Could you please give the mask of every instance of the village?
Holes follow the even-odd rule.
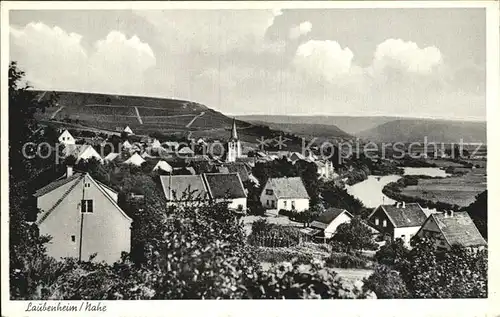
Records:
[[[36,191],[37,204],[41,211],[36,221],[42,234],[50,235],[52,239],[47,248],[48,254],[56,258],[73,257],[84,260],[95,254],[95,260],[111,263],[119,260],[122,252],[130,252],[132,219],[118,204],[118,191],[92,177],[91,173],[75,170],[73,166],[91,160],[103,165],[112,164],[118,169],[122,166],[132,166],[138,169],[147,165],[150,173],[156,173],[167,206],[193,205],[212,202],[225,204],[245,226],[245,230],[253,242],[263,247],[274,247],[287,237],[264,232],[258,236],[252,230],[254,222],[265,221],[270,225],[296,229],[299,236],[297,245],[327,245],[334,240],[339,227],[344,226],[352,221],[355,213],[349,208],[324,207],[317,199],[314,206],[301,177],[270,177],[262,184],[253,172],[254,166],[282,159],[293,165],[298,165],[302,162],[312,163],[315,168],[317,182],[333,182],[340,187],[344,186],[331,161],[319,159],[314,153],[303,153],[285,151],[268,153],[257,151],[251,155],[243,154],[235,120],[227,139],[219,141],[227,152],[221,157],[210,156],[198,148],[208,145],[203,139],[191,140],[197,146],[194,151],[189,146],[179,147],[179,141],[163,141],[150,137],[136,137],[128,126],[122,132],[123,141],[118,145],[119,152],[111,152],[103,156],[90,144],[81,144],[82,138],[75,137],[66,129],[59,135],[58,142],[64,146],[64,156],[73,158],[69,164],[66,159],[66,174]],[[413,237],[427,238],[432,237],[438,250],[448,250],[455,244],[474,249],[484,249],[487,244],[467,212],[424,208],[417,203],[398,202],[378,205],[360,220],[376,243],[371,255],[386,244],[400,240],[410,249]],[[139,189],[139,193],[126,193],[142,200],[149,199]],[[139,142],[128,141],[135,137]]]

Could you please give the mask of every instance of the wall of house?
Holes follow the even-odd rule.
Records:
[[[245,197],[241,198],[237,198],[229,200],[228,208],[231,209],[238,210],[239,205],[243,206],[242,207],[242,210],[246,210],[247,208],[247,198]]]
[[[420,228],[420,226],[415,226],[417,227],[409,227],[395,228],[394,230],[393,239],[401,238],[405,243],[405,244],[409,245],[410,243],[410,239],[415,235],[416,235]]]
[[[119,260],[122,251],[130,252],[131,236],[131,220],[123,215],[119,209],[97,188],[98,185],[87,176],[85,182],[81,181],[51,214],[48,218],[39,225],[41,234],[47,234],[53,237],[47,245],[47,253],[55,258],[68,257],[79,257],[80,240],[82,240],[82,259],[87,259],[94,253],[98,253],[94,261],[103,261],[110,263]],[[64,188],[59,188],[39,199],[41,209],[50,208],[65,192]],[[93,199],[93,213],[86,213],[82,215],[80,207],[82,199]],[[84,187],[84,183],[89,183],[91,187]],[[73,235],[76,241],[72,241]],[[70,186],[65,185],[66,189]]]
[[[292,202],[294,202],[296,211],[303,211],[309,209],[309,199],[281,199],[281,198],[277,200],[277,209],[280,210],[282,209],[287,210],[292,210]]]
[[[267,184],[266,184],[261,194],[260,199],[262,206],[266,209],[276,209],[277,203],[277,198],[273,190],[273,194],[271,195],[267,195],[266,192],[267,189],[272,189],[272,188],[269,183]],[[274,202],[274,207],[271,206],[273,206],[272,202]]]
[[[426,237],[435,239],[434,243],[436,247],[450,249],[449,245],[446,241],[435,221],[431,216],[424,224],[424,225],[420,231],[419,229],[418,235],[419,237],[424,238]]]
[[[336,231],[339,225],[344,223],[348,223],[350,222],[352,218],[344,212],[332,221],[325,230],[324,234],[326,239],[330,239]]]

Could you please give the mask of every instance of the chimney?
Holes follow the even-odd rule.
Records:
[[[443,213],[444,218],[447,218],[448,216],[448,211],[446,210],[444,210]]]
[[[405,208],[405,202],[402,202],[402,208]]]
[[[399,210],[401,203],[399,202],[396,203],[396,208],[398,208]]]
[[[449,216],[452,217],[454,216],[454,211],[452,210],[449,211]]]
[[[73,166],[71,165],[67,165],[66,167],[67,169],[66,174],[66,178],[68,178],[72,176],[73,176]]]

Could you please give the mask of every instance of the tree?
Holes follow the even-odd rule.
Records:
[[[488,238],[487,214],[487,201],[488,195],[487,190],[476,196],[476,200],[467,207],[465,208],[477,227],[484,239],[487,240]]]
[[[406,284],[408,289],[414,298],[483,298],[487,297],[487,250],[474,251],[458,246],[453,246],[451,250],[441,251],[435,249],[433,241],[426,239],[422,239],[416,238],[413,243],[413,247],[406,258],[400,269],[402,277]]]
[[[336,248],[349,253],[353,251],[360,251],[366,249],[376,249],[377,246],[373,239],[371,231],[367,225],[363,223],[360,217],[355,217],[348,223],[344,223],[338,226],[337,230],[335,234],[332,239],[332,243]]]
[[[374,272],[368,278],[364,280],[364,285],[363,287],[365,291],[372,290],[377,296],[377,298],[384,299],[397,299],[408,298],[410,294],[409,293],[404,282],[399,275],[398,271],[391,270],[388,266],[380,265],[382,266],[377,266]]]
[[[400,263],[405,259],[409,252],[404,243],[402,239],[399,238],[394,241],[385,244],[376,252],[375,257],[378,263],[388,266],[397,268]]]
[[[320,190],[325,206],[325,208],[332,207],[347,210],[355,215],[359,215],[363,217],[368,215],[368,211],[367,209],[360,200],[349,194],[346,189],[337,186],[334,181],[330,181],[322,184]]]

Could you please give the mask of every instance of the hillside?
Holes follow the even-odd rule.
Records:
[[[335,138],[348,138],[353,137],[341,129],[334,125],[313,124],[303,123],[273,123],[261,121],[251,121],[252,123],[257,124],[266,125],[273,129],[279,130],[294,134],[301,137],[310,138],[315,137],[324,139]]]
[[[204,137],[208,139],[226,139],[229,135],[233,118],[228,117],[202,104],[183,100],[134,96],[72,92],[36,91],[39,100],[56,98],[57,106],[48,109],[44,112],[37,115],[38,119],[58,125],[68,124],[100,129],[117,132],[122,130],[127,124],[138,135],[156,132],[196,137]],[[240,138],[243,142],[254,143],[262,136],[267,138],[279,135],[281,131],[272,131],[268,127],[237,120],[237,125]]]
[[[486,122],[454,121],[424,119],[403,119],[388,122],[356,134],[358,136],[374,142],[424,142],[425,136],[429,142],[458,143],[462,138],[464,143],[476,143],[481,142],[486,143]]]
[[[275,115],[247,115],[243,116],[237,116],[238,119],[250,122],[272,123],[281,124],[290,124],[335,126],[339,129],[346,132],[348,134],[355,134],[364,130],[373,128],[377,126],[400,118],[399,117],[365,116],[297,116]]]

